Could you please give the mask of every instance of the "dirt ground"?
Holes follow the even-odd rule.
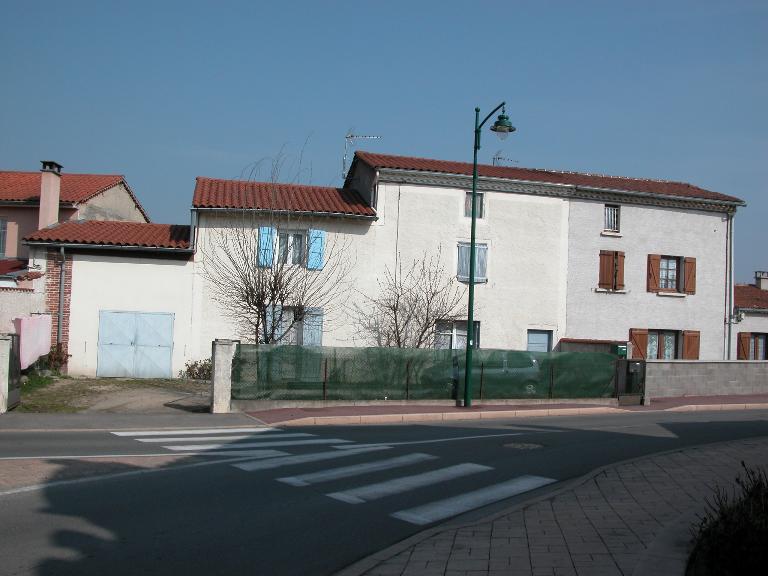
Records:
[[[207,412],[210,404],[210,386],[209,382],[178,379],[168,380],[106,378],[98,379],[51,377],[43,379],[38,378],[22,385],[21,404],[17,409],[26,412],[115,412],[168,413],[180,410],[190,412]]]

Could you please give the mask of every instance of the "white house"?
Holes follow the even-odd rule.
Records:
[[[733,319],[736,323],[734,333],[735,337],[731,348],[736,350],[738,360],[768,360],[768,271],[755,271],[755,284],[736,284],[734,293],[735,311]]]
[[[469,256],[472,164],[358,152],[342,188],[198,178],[193,199],[192,227],[144,224],[116,225],[67,223],[27,236],[33,259],[52,268],[62,247],[72,262],[68,345],[71,373],[96,374],[126,358],[133,362],[125,374],[144,375],[162,360],[165,374],[175,374],[187,360],[209,357],[213,338],[249,338],[223,301],[216,298],[214,269],[224,253],[212,240],[248,229],[255,240],[246,250],[250,255],[243,268],[285,265],[303,271],[307,278],[321,278],[334,247],[342,246],[346,271],[332,302],[308,310],[284,341],[325,346],[350,346],[363,344],[354,315],[377,293],[384,272],[439,253],[456,286],[467,286]],[[732,255],[732,220],[742,200],[683,183],[497,166],[480,166],[475,307],[476,345],[483,348],[546,350],[607,350],[611,345],[629,343],[632,357],[724,359],[731,338]],[[436,322],[434,345],[464,347],[467,321]]]

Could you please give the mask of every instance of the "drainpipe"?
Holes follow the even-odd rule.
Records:
[[[60,257],[59,290],[58,320],[57,331],[57,338],[56,342],[58,348],[61,344],[62,340],[62,331],[65,287],[65,250],[63,246],[60,249]]]
[[[733,213],[728,213],[727,236],[727,249],[728,253],[727,262],[727,285],[728,295],[727,324],[727,347],[726,345],[727,355],[726,360],[731,360],[732,346],[733,307],[733,227],[734,223],[733,218]]]

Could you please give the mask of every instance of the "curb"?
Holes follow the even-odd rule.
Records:
[[[613,468],[654,457],[707,447],[729,444],[762,438],[766,440],[767,436],[754,436],[740,439],[701,444],[654,453],[642,456],[618,461],[597,468],[577,478],[559,482],[560,486],[543,494],[525,500],[515,505],[481,519],[455,524],[450,520],[438,526],[422,531],[380,551],[372,554],[336,572],[333,576],[361,576],[373,568],[413,546],[437,534],[450,530],[458,530],[487,523],[541,502],[555,498],[563,493],[574,489]],[[681,553],[686,555],[683,564],[687,563],[687,550],[681,551],[679,546],[668,546],[664,543],[654,544],[660,538],[657,536],[650,548],[646,549],[645,557],[652,559],[662,558],[669,562],[679,561]],[[639,572],[635,569],[632,576],[653,576],[648,572]],[[677,526],[687,518],[684,516],[669,526]],[[538,490],[546,490],[545,486]],[[663,534],[667,533],[665,528]]]

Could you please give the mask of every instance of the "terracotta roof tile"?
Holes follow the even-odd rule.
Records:
[[[60,202],[75,203],[84,201],[99,193],[124,181],[124,177],[119,175],[76,174],[63,173],[61,177],[61,185]],[[28,172],[0,171],[0,200],[11,201],[35,201],[39,200],[41,185],[41,172]]]
[[[287,211],[374,217],[376,213],[355,190],[338,188],[302,185],[215,179],[198,176],[193,199],[193,208],[225,208]]]
[[[478,165],[478,174],[483,177],[580,186],[586,187],[648,193],[662,195],[742,203],[740,199],[700,188],[686,183],[660,180],[644,179],[548,170],[486,165]],[[467,175],[472,176],[472,163],[446,161],[412,157],[388,155],[357,151],[355,157],[376,169],[385,168]]]
[[[104,221],[68,221],[49,228],[39,230],[24,238],[25,241],[34,242],[58,243],[92,245],[129,246],[156,248],[189,249],[190,245],[190,225],[157,224],[134,222]]]
[[[763,290],[755,285],[743,284],[736,284],[734,291],[734,299],[736,308],[749,309],[768,309],[768,290]]]

